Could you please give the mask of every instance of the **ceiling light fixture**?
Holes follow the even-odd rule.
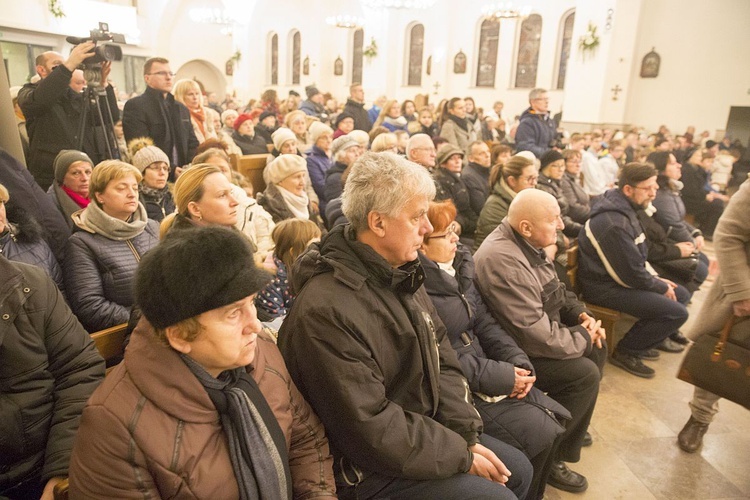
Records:
[[[486,18],[503,19],[523,18],[528,17],[531,12],[531,7],[525,6],[519,9],[514,6],[513,2],[507,1],[509,2],[500,2],[486,5],[481,9]]]

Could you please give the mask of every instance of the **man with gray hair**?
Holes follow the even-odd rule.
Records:
[[[469,399],[469,390],[443,325],[422,285],[424,277],[417,253],[425,234],[433,230],[426,215],[430,200],[435,196],[435,185],[426,170],[392,153],[367,153],[353,164],[343,192],[343,212],[351,223],[337,226],[298,260],[291,277],[298,296],[279,333],[279,345],[295,383],[325,424],[334,456],[339,498],[525,498],[533,471],[527,458],[515,448],[482,434],[482,422]]]
[[[529,93],[530,107],[522,113],[516,133],[515,140],[517,151],[531,151],[537,158],[541,158],[548,150],[552,148],[557,134],[557,125],[549,112],[549,97],[546,89],[536,88]]]
[[[408,141],[406,148],[406,155],[407,159],[424,167],[431,173],[435,167],[437,154],[436,149],[432,140],[427,134],[414,134]]]

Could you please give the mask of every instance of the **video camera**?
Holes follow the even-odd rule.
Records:
[[[118,45],[103,44],[95,47],[95,54],[89,57],[83,61],[82,67],[86,81],[89,86],[96,86],[100,84],[101,70],[101,63],[108,61],[121,61],[123,56],[122,50]],[[111,33],[107,23],[100,22],[98,29],[91,30],[89,37],[82,38],[70,36],[66,38],[66,42],[76,45],[89,41],[98,42],[109,41],[120,44],[126,44],[125,36],[123,34]]]

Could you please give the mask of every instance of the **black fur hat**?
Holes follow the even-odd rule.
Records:
[[[249,241],[236,230],[213,226],[173,231],[158,245],[144,256],[137,270],[135,282],[135,299],[143,314],[155,328],[165,328],[184,320],[243,299],[261,290],[271,279],[271,275],[255,266]]]

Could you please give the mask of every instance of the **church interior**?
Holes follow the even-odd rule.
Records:
[[[65,37],[84,37],[105,22],[110,32],[124,35],[122,60],[113,63],[111,78],[121,96],[139,95],[145,89],[141,66],[153,55],[168,58],[176,79],[191,78],[222,101],[229,97],[242,106],[272,87],[283,98],[292,90],[302,94],[311,85],[345,103],[352,83],[363,85],[366,109],[380,96],[435,105],[454,96],[473,97],[477,107],[489,110],[497,100],[504,103],[502,116],[509,125],[529,106],[529,90],[539,87],[548,90],[551,114],[559,115],[559,127],[569,134],[605,128],[624,131],[637,126],[653,134],[664,124],[676,134],[692,127],[718,142],[726,137],[750,147],[750,45],[750,0],[516,0],[508,3],[485,0],[282,0],[0,0],[0,41],[6,77],[0,78],[0,123],[14,123],[0,131],[0,146],[9,150],[16,130],[8,88],[25,84],[34,73],[34,57],[50,49],[67,55],[72,46]],[[584,449],[576,470],[588,477],[589,490],[578,494],[547,488],[545,499],[750,499],[750,411],[725,400],[698,453],[688,454],[677,448],[676,437],[689,414],[692,386],[675,378],[683,355],[662,353],[655,379],[639,379],[607,364],[590,430],[594,445]],[[714,277],[710,276],[705,286],[693,296],[684,330],[688,331]],[[712,258],[713,246],[707,242],[706,253]],[[504,9],[506,16],[487,15]]]

